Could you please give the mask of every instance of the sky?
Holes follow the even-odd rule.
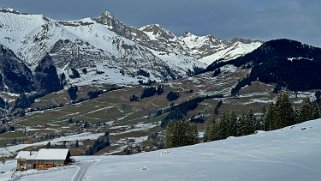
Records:
[[[280,38],[287,38],[299,40],[305,43],[321,47],[321,0],[0,0],[0,7],[10,7],[22,12],[37,14],[43,14],[53,19],[66,20],[70,20],[79,19],[87,17],[96,17],[105,11],[109,11],[118,19],[127,25],[133,26],[138,28],[144,25],[158,23],[178,36],[187,31],[191,32],[197,35],[205,35],[210,34],[223,39],[231,39],[236,37],[265,40]]]

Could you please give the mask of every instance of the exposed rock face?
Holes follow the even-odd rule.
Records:
[[[0,90],[3,91],[15,93],[22,93],[36,91],[45,92],[47,93],[57,91],[63,89],[60,83],[60,79],[58,77],[56,68],[53,64],[51,57],[47,55],[40,61],[38,66],[34,69],[34,75],[31,70],[18,58],[15,55],[12,51],[0,45]]]
[[[33,76],[31,70],[22,62],[16,57],[12,51],[0,45],[0,72],[1,70],[0,79],[0,90],[2,91],[15,92],[13,93],[29,92],[34,91],[36,88],[34,82]]]
[[[95,18],[96,21],[101,24],[109,26],[108,27],[108,28],[120,35],[130,39],[131,37],[131,31],[133,31],[133,28],[128,27],[121,22],[112,15],[111,13],[107,12],[103,12],[99,17]]]
[[[51,92],[53,92],[61,90],[63,87],[59,78],[58,77],[56,68],[53,64],[52,58],[47,54],[40,62],[38,66],[35,69],[35,74],[34,72],[36,86],[38,91]]]

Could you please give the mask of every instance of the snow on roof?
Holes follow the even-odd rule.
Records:
[[[22,159],[31,160],[35,160],[38,152],[36,151],[20,151],[16,157],[16,159]]]
[[[37,160],[65,160],[68,154],[69,150],[70,149],[40,149],[37,155]]]
[[[20,151],[16,157],[16,159],[36,160],[65,160],[69,152],[69,149],[40,149],[38,152],[34,151]]]

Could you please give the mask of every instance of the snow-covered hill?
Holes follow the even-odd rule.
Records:
[[[320,160],[321,156],[321,119],[319,119],[269,132],[260,132],[254,135],[239,137],[231,137],[225,140],[172,149],[163,150],[127,156],[105,156],[83,157],[75,157],[80,163],[80,167],[79,171],[73,169],[43,173],[39,173],[34,175],[22,177],[19,180],[31,180],[35,181],[44,179],[53,180],[60,178],[62,180],[70,180],[71,175],[77,176],[85,172],[83,179],[96,181],[103,180],[134,180],[144,181],[145,180],[183,180],[187,181],[202,180],[241,181],[245,180],[250,181],[268,181],[272,180],[277,181],[282,181],[286,180],[297,181],[307,180],[312,181],[318,181],[321,176],[321,164]],[[10,176],[9,172],[10,168],[14,168],[14,162],[10,162],[0,166],[0,171],[5,170],[3,175]],[[63,174],[70,175],[64,178]]]
[[[257,42],[243,43],[239,41],[236,41],[229,47],[225,49],[222,49],[218,51],[211,55],[205,56],[198,60],[208,65],[214,62],[212,61],[215,60],[221,60],[226,61],[237,58],[251,52],[256,49],[262,44],[261,42]]]
[[[124,24],[108,12],[104,12],[96,18],[85,18],[80,20],[70,21],[59,21],[40,15],[36,15],[21,13],[12,9],[0,9],[0,43],[11,50],[33,71],[42,59],[47,53],[51,56],[59,74],[64,73],[68,83],[73,84],[114,83],[124,83],[137,84],[138,80],[145,80],[150,79],[158,81],[186,76],[186,72],[193,71],[194,67],[199,67],[203,68],[214,61],[222,58],[227,59],[234,58],[257,48],[261,43],[257,41],[228,41],[220,40],[212,36],[203,36],[199,37],[188,32],[181,37],[177,37],[166,29],[159,25],[148,25],[138,29]],[[72,73],[71,69],[77,69],[81,77],[72,79],[69,77]],[[146,77],[136,74],[141,69],[149,73],[150,77]]]

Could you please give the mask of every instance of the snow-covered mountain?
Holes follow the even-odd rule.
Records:
[[[96,18],[88,18],[72,21],[59,21],[51,19],[42,15],[36,15],[21,13],[12,9],[0,9],[0,43],[14,52],[29,68],[33,72],[43,58],[49,54],[59,74],[63,74],[69,84],[78,84],[108,83],[137,84],[139,80],[147,80],[149,79],[159,81],[166,79],[173,79],[184,76],[196,67],[204,68],[215,60],[235,58],[253,50],[262,44],[256,41],[226,41],[220,40],[212,36],[196,36],[188,32],[179,38],[158,24],[148,25],[140,28],[128,27],[108,12],[104,12]],[[147,72],[146,77],[138,74],[141,70]],[[80,76],[72,76],[76,69]]]
[[[262,43],[257,41],[253,42],[251,42],[245,41],[245,43],[241,40],[235,40],[233,41],[228,44],[230,46],[227,46],[224,48],[219,49],[219,50],[212,54],[210,54],[199,59],[197,60],[208,65],[212,64],[213,62],[213,60],[217,60],[228,61],[239,57],[251,52],[256,49],[262,45]]]
[[[208,65],[218,60],[223,59],[226,61],[242,56],[254,50],[259,47],[263,43],[260,41],[255,41],[243,39],[234,39],[230,41],[222,40],[217,38],[212,35],[200,36],[195,35],[189,32],[185,32],[182,36],[177,37],[161,26],[157,24],[152,25],[148,25],[140,28],[139,30],[143,31],[148,37],[141,38],[137,38],[133,39],[135,41],[156,51],[163,52],[160,54],[181,54],[195,59],[198,61]]]

